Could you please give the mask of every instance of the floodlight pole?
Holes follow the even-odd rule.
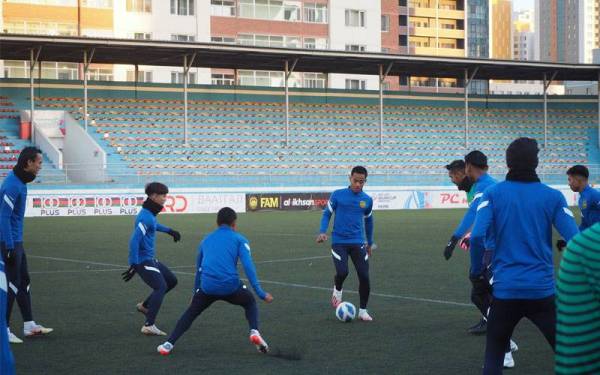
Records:
[[[289,144],[289,86],[288,81],[295,68],[299,58],[295,58],[290,68],[289,64],[289,60],[285,60],[284,73],[285,103],[285,145],[288,146]]]
[[[87,133],[88,127],[88,82],[87,75],[89,68],[89,66],[93,58],[96,49],[92,49],[90,54],[88,57],[88,51],[86,50],[83,51],[83,58],[84,92],[84,128]]]
[[[196,57],[196,53],[193,53],[188,63],[188,55],[184,55],[183,66],[183,79],[184,109],[184,145],[188,145],[188,79],[189,71]]]
[[[543,109],[544,113],[543,112],[544,118],[544,148],[548,147],[547,146],[547,123],[548,119],[547,108],[547,91],[552,81],[553,81],[557,74],[556,70],[552,75],[550,79],[551,80],[547,80],[547,75],[545,72],[543,75],[543,105],[544,105]]]
[[[469,107],[468,94],[468,90],[473,79],[478,71],[479,67],[476,67],[469,77],[469,72],[468,68],[465,68],[465,84],[464,91],[465,113],[465,148],[469,148]]]
[[[393,62],[390,62],[386,68],[385,72],[382,64],[379,64],[379,134],[379,144],[383,146],[383,138],[384,116],[383,91],[383,84],[389,73],[393,65]]]
[[[41,46],[36,49],[31,49],[30,52],[30,116],[31,136],[31,140],[34,145],[35,143],[35,137],[34,116],[35,105],[34,92],[34,79],[33,72],[34,74],[35,65],[38,61],[41,50]],[[41,79],[41,75],[37,78]]]

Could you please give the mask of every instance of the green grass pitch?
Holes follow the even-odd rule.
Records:
[[[27,218],[25,228],[25,243],[31,275],[34,317],[38,322],[56,329],[50,336],[27,339],[23,345],[12,345],[19,374],[219,374],[479,374],[482,368],[485,337],[467,335],[466,328],[480,319],[476,309],[469,304],[468,254],[457,248],[451,261],[444,260],[441,252],[464,210],[421,210],[375,212],[375,240],[380,247],[370,260],[372,291],[369,307],[375,322],[338,322],[329,303],[334,270],[328,245],[316,245],[315,239],[321,212],[264,212],[239,215],[238,228],[251,242],[254,260],[264,289],[274,295],[275,301],[269,305],[259,301],[261,332],[277,355],[260,355],[248,341],[247,328],[242,309],[222,302],[216,303],[197,319],[191,329],[182,337],[169,358],[156,354],[156,348],[165,338],[145,337],[139,332],[144,318],[134,308],[150,291],[137,275],[129,284],[122,281],[119,274],[127,268],[128,241],[134,217]],[[160,215],[159,221],[182,232],[183,240],[176,244],[165,234],[157,234],[157,258],[177,273],[179,284],[165,299],[157,320],[158,327],[170,333],[191,297],[197,244],[202,237],[214,228],[215,215]],[[548,374],[553,372],[553,354],[540,333],[527,321],[522,321],[513,334],[521,349],[515,354],[516,366],[509,374]],[[357,278],[350,265],[351,272],[346,282],[344,299],[358,305]],[[21,317],[16,305],[11,325],[13,331],[22,336]]]

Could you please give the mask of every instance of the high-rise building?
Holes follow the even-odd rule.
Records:
[[[497,59],[509,60],[513,58],[512,47],[512,4],[511,0],[491,0],[490,3],[491,9],[489,40],[490,46],[490,58]]]
[[[533,14],[534,14],[533,10],[525,10],[518,12],[513,13],[513,60],[535,60],[536,39],[534,19]]]

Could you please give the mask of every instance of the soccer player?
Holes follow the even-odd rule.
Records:
[[[474,193],[473,185],[473,181],[466,175],[465,168],[465,161],[458,159],[453,161],[449,164],[444,167],[448,170],[448,175],[452,183],[456,185],[459,191],[464,191],[467,195],[467,202],[470,204],[473,199]]]
[[[493,230],[496,244],[491,265],[494,273],[493,298],[488,315],[488,321],[485,356],[484,374],[502,374],[504,353],[514,328],[523,317],[530,319],[544,335],[551,346],[555,347],[556,313],[554,301],[555,288],[551,238],[553,225],[567,242],[579,231],[562,193],[541,183],[536,173],[539,149],[536,140],[529,138],[519,138],[511,143],[506,152],[506,160],[509,170],[506,180],[487,189],[478,202],[476,219],[471,238],[471,261],[470,278],[475,283],[485,283],[483,258],[489,231]]]
[[[174,330],[166,342],[158,346],[157,351],[163,355],[169,355],[177,340],[188,330],[195,319],[214,302],[221,300],[244,308],[250,331],[249,336],[250,342],[256,346],[257,350],[263,353],[268,353],[268,345],[261,335],[258,330],[258,310],[255,298],[241,281],[237,269],[238,258],[241,262],[247,277],[257,295],[267,303],[271,303],[273,299],[272,295],[263,290],[257,278],[255,267],[252,261],[250,245],[247,239],[237,231],[237,213],[228,206],[220,209],[217,215],[217,229],[203,239],[198,248],[197,264],[194,291],[190,305],[180,318]]]
[[[142,208],[136,218],[134,228],[129,244],[129,269],[122,274],[124,281],[128,282],[137,273],[147,285],[154,289],[144,302],[137,304],[136,309],[145,315],[146,319],[141,331],[144,335],[167,335],[155,326],[155,320],[165,295],[177,285],[177,278],[167,267],[155,258],[155,231],[163,232],[173,237],[174,242],[180,241],[181,237],[179,232],[158,223],[156,216],[162,211],[168,192],[168,186],[158,182],[152,182],[145,186],[145,192],[148,197],[144,202]]]
[[[570,187],[573,192],[579,193],[579,199],[578,203],[582,216],[579,228],[582,231],[600,221],[600,191],[597,190],[591,187],[588,182],[589,174],[588,168],[582,165],[576,165],[567,170],[569,188]]]
[[[10,347],[5,319],[7,298],[7,285],[6,276],[4,272],[4,262],[0,260],[0,374],[7,375],[15,375],[14,359]]]
[[[600,374],[600,242],[600,224],[596,224],[571,239],[560,263],[557,285],[557,312],[556,359],[555,370],[557,374]]]
[[[331,251],[336,272],[331,303],[336,308],[342,301],[342,289],[344,281],[348,275],[348,257],[351,258],[358,275],[360,304],[358,318],[363,321],[373,321],[367,310],[367,306],[370,292],[369,265],[368,260],[371,255],[373,243],[373,219],[372,214],[373,202],[372,198],[362,191],[367,179],[367,169],[361,166],[356,166],[351,170],[350,179],[350,187],[333,191],[328,203],[323,212],[317,243],[325,242],[328,238],[326,234],[331,216],[335,213],[332,235],[332,247]]]
[[[33,319],[30,290],[30,279],[25,252],[23,245],[23,228],[27,194],[27,184],[33,181],[41,170],[43,161],[41,150],[35,147],[26,147],[21,151],[16,165],[11,172],[7,175],[0,188],[0,231],[1,239],[0,246],[6,269],[6,275],[9,289],[7,303],[6,318],[9,340],[12,344],[24,342],[9,330],[11,310],[16,298],[24,323],[23,336],[28,337],[50,333],[54,329],[44,327],[36,323]]]
[[[475,183],[470,190],[472,197],[469,207],[458,227],[456,229],[444,250],[444,257],[449,260],[458,241],[466,235],[471,228],[475,220],[478,205],[483,192],[489,187],[496,184],[496,180],[491,177],[487,172],[488,171],[487,156],[480,151],[472,151],[465,156],[465,170],[466,176]],[[490,287],[484,283],[472,283],[471,296],[471,302],[478,308],[482,315],[480,321],[467,329],[470,334],[485,334],[487,325],[487,312],[491,298]],[[490,231],[488,240],[486,242],[486,250],[492,251],[494,247],[493,235]],[[490,252],[485,259],[486,263],[486,269],[489,264]],[[488,281],[491,277],[491,273],[487,272]]]

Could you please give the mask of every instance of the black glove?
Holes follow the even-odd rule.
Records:
[[[560,252],[562,252],[567,245],[567,242],[565,240],[561,239],[559,240],[557,240],[556,245],[557,250]]]
[[[481,294],[490,293],[491,289],[491,287],[488,280],[482,275],[481,275],[477,277],[470,277],[470,280],[472,284],[473,288],[475,294]]]
[[[180,241],[181,237],[180,233],[178,231],[170,229],[172,230],[166,233],[173,237],[174,242],[176,242]]]
[[[136,273],[135,267],[132,265],[131,265],[128,270],[122,273],[121,275],[123,280],[126,282],[130,281]]]
[[[452,236],[450,240],[447,244],[444,250],[444,256],[446,260],[450,259],[455,248],[460,238],[456,237],[457,236]]]

